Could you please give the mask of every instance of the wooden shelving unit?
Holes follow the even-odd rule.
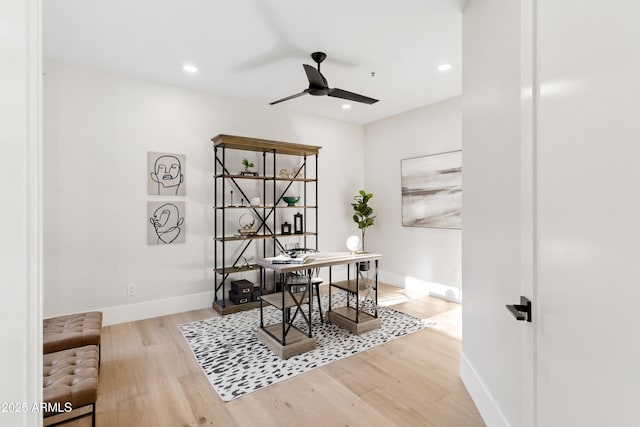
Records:
[[[304,247],[317,247],[318,225],[317,203],[318,185],[318,153],[322,147],[222,134],[212,138],[215,158],[214,182],[214,270],[216,274],[212,307],[223,315],[258,307],[259,301],[236,305],[228,298],[232,275],[259,270],[255,265],[244,261],[243,256],[252,247],[257,256],[263,257],[274,256],[284,249],[284,239],[302,238]],[[231,168],[227,163],[227,155],[231,151],[244,151],[262,153],[261,172],[257,175],[241,174]],[[256,225],[257,231],[255,235],[239,235],[227,225],[227,214],[244,210],[251,213],[257,221]],[[303,233],[280,234],[280,218],[277,211],[291,212],[291,208],[303,213]],[[278,163],[282,156],[297,156],[302,162],[298,175],[287,177],[278,176]],[[303,188],[299,205],[291,206],[284,204],[282,199],[294,183]],[[247,186],[261,187],[260,198],[263,203],[258,206],[250,206]],[[238,199],[243,198],[247,205],[229,206],[224,202],[227,190],[237,191]],[[314,216],[313,230],[308,230],[308,215]],[[308,186],[312,186],[313,191],[308,192]],[[263,293],[270,292],[266,288]]]

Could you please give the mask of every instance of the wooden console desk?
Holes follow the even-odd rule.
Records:
[[[257,259],[257,264],[260,268],[261,289],[264,289],[265,269],[273,270],[280,278],[280,283],[283,284],[281,292],[261,296],[260,305],[260,325],[257,338],[283,359],[312,350],[316,348],[316,340],[313,336],[311,315],[313,302],[311,280],[311,274],[304,292],[292,292],[287,280],[287,273],[329,267],[329,304],[327,315],[329,321],[354,333],[358,334],[380,327],[380,321],[377,317],[377,281],[378,261],[382,258],[380,254],[365,253],[352,255],[348,252],[319,252],[311,254],[305,264],[273,264],[270,258]],[[265,302],[282,311],[282,322],[265,326],[263,312]],[[348,292],[348,307],[332,308],[331,290],[333,286]],[[334,283],[331,280],[332,266],[348,265],[348,280]],[[306,330],[301,330],[292,324],[299,312],[306,322]],[[369,272],[361,272],[359,266],[364,263],[370,266]],[[363,310],[369,301],[374,311],[368,313]],[[294,314],[287,319],[287,312],[294,309]],[[304,307],[307,303],[308,307],[305,314]],[[364,293],[364,298],[360,300],[361,293]],[[354,303],[350,303],[353,297]]]

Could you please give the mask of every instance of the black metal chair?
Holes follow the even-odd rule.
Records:
[[[311,281],[310,299],[313,297],[313,288],[315,288],[315,293],[317,298],[318,310],[320,314],[321,322],[324,322],[322,311],[319,287],[323,280],[319,275],[320,269],[318,268],[311,269],[306,269],[297,271],[289,274],[288,279],[289,284],[294,287],[301,287],[309,284],[309,277]],[[293,248],[286,250],[286,253],[293,257],[297,257],[304,254],[311,254],[319,252],[315,249],[309,248]]]

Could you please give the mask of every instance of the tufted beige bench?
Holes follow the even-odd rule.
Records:
[[[97,399],[98,375],[98,346],[92,345],[47,354],[43,355],[43,389],[44,417],[44,426],[49,426],[89,415],[92,415],[92,425],[95,427],[95,403]]]
[[[100,355],[100,342],[102,323],[102,313],[95,311],[55,317],[43,320],[43,353],[45,354],[90,345],[97,345],[99,357]]]

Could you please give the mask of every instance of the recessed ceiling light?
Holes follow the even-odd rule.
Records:
[[[351,105],[349,104],[343,104],[342,107],[342,109],[350,109],[351,107]]]
[[[437,67],[439,71],[449,71],[452,67],[452,65],[448,63],[444,63],[446,64],[442,64]]]
[[[192,65],[184,65],[183,68],[183,70],[189,73],[196,73],[198,70],[198,68]]]

